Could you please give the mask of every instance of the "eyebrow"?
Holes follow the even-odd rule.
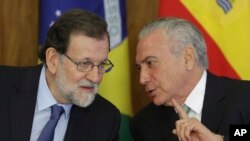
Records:
[[[141,63],[145,63],[147,60],[152,59],[157,59],[157,57],[153,56],[149,56],[147,57],[140,62]],[[137,63],[134,65],[139,66],[141,66]]]
[[[79,62],[83,62],[87,61],[92,62],[92,60],[88,57],[84,57],[86,58],[78,59],[77,57],[78,61]],[[102,60],[99,62],[104,62],[109,60],[110,59],[106,58]]]

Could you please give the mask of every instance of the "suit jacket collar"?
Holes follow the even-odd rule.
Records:
[[[96,128],[91,126],[94,124],[92,123],[96,121],[92,119],[94,117],[93,113],[97,112],[92,110],[94,107],[98,107],[101,105],[97,105],[100,98],[99,94],[97,94],[94,101],[93,102],[90,106],[86,107],[85,108],[74,105],[73,105],[70,113],[70,117],[65,135],[65,141],[85,140],[89,140],[88,137],[88,133],[91,129],[92,128]]]
[[[67,129],[65,135],[65,141],[81,140],[85,140],[86,139],[82,137],[87,137],[88,132],[90,127],[92,124],[93,120],[88,116],[87,117],[89,110],[88,108],[83,108],[73,105],[71,110],[70,117]]]
[[[175,129],[175,123],[178,119],[179,120],[178,114],[176,112],[173,107],[169,107],[163,106],[161,108],[160,119],[158,120],[158,124],[161,132],[162,132],[161,134],[164,141],[178,141],[178,140],[177,136],[172,133],[172,130]]]
[[[33,120],[35,108],[37,92],[38,85],[40,73],[41,71],[42,65],[40,65],[27,70],[22,77],[21,75],[20,77],[16,82],[14,87],[16,90],[16,94],[11,97],[10,110],[11,108],[11,129],[13,141],[14,140],[26,141],[30,139],[30,135],[32,127]]]
[[[217,132],[224,114],[225,113],[221,111],[225,111],[226,101],[226,92],[223,85],[222,80],[220,79],[216,76],[208,72],[207,79],[205,94],[203,106],[201,122],[212,131]]]

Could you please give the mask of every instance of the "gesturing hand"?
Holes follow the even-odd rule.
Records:
[[[184,141],[223,141],[223,137],[221,135],[215,134],[212,132],[207,128],[200,122],[197,119],[193,118],[189,118],[187,114],[182,108],[176,101],[175,99],[172,99],[172,103],[177,112],[179,116],[180,120],[176,121],[176,129],[173,130],[173,133],[177,135],[179,140]]]

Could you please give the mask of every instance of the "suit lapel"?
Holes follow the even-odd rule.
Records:
[[[12,138],[13,140],[26,141],[30,139],[31,132],[33,120],[36,101],[36,98],[38,86],[41,67],[37,67],[35,68],[37,69],[28,71],[23,78],[20,79],[20,82],[16,82],[16,86],[15,86],[17,93],[11,97],[10,110],[11,108],[11,128]]]
[[[222,118],[224,114],[225,113],[221,111],[225,111],[226,101],[226,93],[223,87],[223,85],[221,81],[217,77],[212,75],[213,74],[208,73],[207,81],[206,86],[205,96],[204,101],[202,113],[202,117],[201,122],[212,131],[215,132],[217,131],[220,125]]]
[[[11,108],[11,121],[12,137],[14,140],[25,141],[29,140],[32,127],[33,118],[34,114],[35,104],[36,101],[34,97],[25,96],[21,96],[22,95],[24,95],[24,93],[20,93],[20,96],[16,96],[15,95],[12,99]]]
[[[173,107],[169,107],[163,106],[161,108],[160,119],[159,118],[158,123],[163,139],[163,141],[178,141],[177,136],[172,133],[172,130],[175,129],[175,123],[179,118]]]
[[[87,140],[88,134],[88,132],[91,127],[93,120],[90,119],[92,119],[89,112],[90,112],[91,109],[88,109],[92,106],[86,108],[82,108],[74,105],[73,106],[71,110],[70,117],[68,125],[65,136],[65,141],[82,140]]]

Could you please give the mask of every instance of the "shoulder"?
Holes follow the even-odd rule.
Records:
[[[172,130],[172,126],[173,126],[175,122],[176,112],[175,112],[173,107],[161,106],[157,106],[152,103],[150,103],[133,117],[130,123],[130,127],[133,137],[137,140],[148,140],[146,141],[153,140],[164,140],[162,137],[167,136],[169,129]],[[173,138],[169,136],[168,138]],[[169,125],[169,126],[166,125],[170,124]]]
[[[15,76],[23,74],[25,71],[26,70],[25,67],[21,67],[7,66],[0,66],[0,70],[1,78],[7,78],[7,77],[11,78],[15,78]]]
[[[246,104],[250,106],[249,102],[250,96],[250,81],[246,80],[242,80],[229,78],[227,77],[221,77],[210,74],[209,76],[208,74],[208,82],[210,86],[212,85],[214,86],[213,89],[222,89],[221,93],[225,93],[228,97],[229,102],[228,100],[229,105],[235,105],[233,104],[241,105]],[[238,106],[234,106],[232,107],[236,107]]]
[[[250,81],[244,80],[235,79],[222,76],[217,76],[210,73],[208,73],[207,80],[207,87],[214,89],[220,89],[224,92],[230,95],[240,94],[244,93],[248,93],[248,92],[250,89]]]
[[[210,81],[218,84],[219,83],[223,84],[225,87],[232,88],[239,87],[237,88],[241,87],[245,87],[248,86],[246,87],[250,86],[250,81],[247,80],[243,80],[232,78],[227,77],[223,76],[217,76],[209,72],[208,73],[208,78],[207,76],[208,81]]]
[[[167,111],[163,110],[166,108],[163,106],[157,106],[152,103],[150,103],[147,105],[141,110],[132,118],[131,123],[132,126],[135,125],[137,126],[141,124],[149,124],[153,122],[155,122],[160,118],[161,114],[162,114]]]
[[[99,94],[97,94],[94,101],[90,106],[90,108],[98,107],[99,110],[108,113],[106,112],[110,113],[108,112],[117,113],[115,114],[119,113],[120,113],[120,112],[116,106],[106,99]]]
[[[79,137],[83,137],[88,140],[114,140],[119,137],[118,136],[121,120],[121,116],[119,110],[110,102],[98,94],[97,94],[92,104],[87,107],[81,107],[74,105],[72,107],[68,126],[68,130],[69,128],[71,133],[78,136],[71,136],[76,139],[69,139],[72,140],[79,140]],[[85,136],[84,131],[85,131],[87,130],[89,135]]]
[[[227,94],[228,95],[227,108],[227,117],[234,120],[229,121],[231,122],[229,123],[247,124],[245,123],[250,124],[250,81],[246,80],[232,79],[233,78],[224,77],[220,77],[212,75],[211,75],[216,82],[214,82],[222,86],[224,90]]]
[[[97,94],[92,104],[87,107],[81,107],[74,105],[73,106],[71,110],[71,116],[74,117],[79,117],[94,118],[95,124],[99,123],[100,124],[107,124],[115,122],[120,122],[121,116],[120,111],[110,102],[98,94]]]
[[[24,76],[26,74],[30,72],[32,73],[33,72],[39,72],[39,74],[42,67],[42,65],[38,65],[38,66],[21,67],[13,66],[0,66],[0,72],[1,76],[0,79],[16,79],[21,77],[19,76]]]
[[[96,94],[95,99],[92,104],[85,108],[84,108],[77,106],[74,105],[72,110],[75,111],[72,113],[77,114],[82,115],[82,114],[86,116],[86,114],[90,117],[95,117],[95,119],[105,119],[120,118],[120,112],[116,106],[98,94]]]
[[[23,67],[5,66],[0,66],[0,87],[7,89],[8,87],[17,86],[20,88],[22,84],[22,86],[26,86],[30,87],[32,86],[27,86],[31,84],[36,84],[36,83],[39,78],[42,66],[43,65],[37,65],[39,66]]]

